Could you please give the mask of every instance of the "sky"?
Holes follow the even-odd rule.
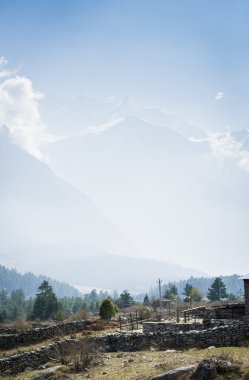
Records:
[[[174,1],[160,0],[89,0],[59,1],[37,0],[10,1],[0,0],[0,39],[1,55],[7,58],[12,66],[20,68],[19,74],[24,75],[31,79],[35,87],[46,96],[57,94],[70,97],[82,94],[98,98],[128,95],[148,105],[160,105],[198,125],[203,125],[208,129],[232,130],[246,128],[249,112],[247,102],[249,87],[248,69],[249,61],[249,29],[248,25],[249,5],[248,1],[223,0],[217,1],[178,0]]]
[[[248,190],[249,151],[245,143],[249,136],[242,134],[235,137],[230,132],[248,129],[249,109],[248,105],[249,89],[249,0],[69,0],[0,0],[0,125],[7,125],[18,144],[38,159],[49,164],[54,172],[88,194],[110,220],[116,223],[128,236],[135,239],[143,255],[147,248],[147,258],[156,245],[160,259],[171,250],[173,260],[178,254],[179,260],[200,270],[203,262],[213,273],[223,262],[223,252],[233,255],[238,248],[246,259],[248,248],[247,236],[248,214],[245,207]],[[133,128],[134,119],[125,120],[125,105],[118,116],[107,119],[111,99],[131,99],[148,108],[140,108],[146,122],[142,128],[150,130],[148,124],[155,116],[148,106],[159,107],[161,124],[169,117],[178,127],[184,122],[191,130],[192,124],[207,134],[198,147],[201,152],[200,164],[194,157],[198,149],[193,148],[188,159],[181,156],[182,144],[177,142],[175,152],[168,144],[168,131],[152,136]],[[118,126],[88,144],[80,138],[74,146],[70,135],[83,132],[77,127],[84,121],[96,119],[105,126]],[[57,130],[52,124],[55,100],[62,99],[61,117],[57,119]],[[112,157],[105,144],[108,139],[119,147],[114,151],[117,157]],[[131,168],[129,181],[123,187],[122,168]],[[147,149],[149,154],[143,156],[143,169],[137,174],[135,164]],[[120,158],[121,168],[117,176],[120,181],[114,185],[117,163]],[[99,100],[83,106],[83,96]],[[65,138],[61,143],[56,135],[60,126]],[[231,256],[226,271],[232,271],[234,260]],[[205,255],[197,257],[201,244],[205,247]],[[128,148],[118,142],[129,137]],[[149,183],[148,175],[149,169],[156,182]],[[167,160],[169,156],[176,165],[172,170]],[[170,236],[164,236],[165,227],[173,231]],[[189,257],[186,258],[185,241],[189,244]],[[236,267],[242,273],[243,261]],[[132,144],[139,147],[128,152]],[[176,141],[169,132],[169,141]],[[115,185],[120,192],[118,197],[115,192]],[[155,162],[155,168],[150,161],[150,156]],[[102,167],[101,174],[94,169]],[[114,100],[112,112],[117,108]],[[213,264],[210,259],[210,251],[213,255]],[[152,220],[161,221],[157,226]],[[188,217],[194,214],[190,224]],[[104,159],[97,154],[103,152]],[[149,149],[155,143],[154,151]],[[78,156],[83,160],[77,163]],[[164,138],[167,144],[161,144]]]

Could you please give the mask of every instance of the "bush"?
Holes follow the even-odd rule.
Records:
[[[91,365],[98,364],[101,360],[100,351],[96,344],[85,337],[83,340],[71,342],[65,346],[61,348],[60,357],[61,364],[66,365],[73,371],[76,372],[84,370]]]
[[[83,319],[83,320],[87,320],[91,318],[92,317],[92,313],[88,311],[89,310],[82,308],[84,309],[81,309],[69,317],[68,320],[73,321]]]
[[[136,308],[136,310],[138,314],[138,319],[140,320],[144,320],[152,318],[154,314],[153,309],[150,307],[142,305],[137,305]]]
[[[119,311],[118,310],[117,308],[110,297],[108,297],[104,299],[101,304],[100,309],[99,315],[101,319],[108,320],[109,320],[116,315],[115,314]]]

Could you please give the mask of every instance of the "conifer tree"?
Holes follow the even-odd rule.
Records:
[[[221,277],[217,277],[213,282],[211,286],[208,290],[207,294],[207,298],[211,301],[219,301],[223,298],[227,298],[228,296],[227,292],[226,291],[226,286],[223,281]]]
[[[99,314],[101,319],[108,320],[115,316],[116,312],[118,311],[116,305],[115,305],[110,297],[106,297],[102,302],[100,306],[100,309]]]
[[[60,305],[54,292],[52,288],[47,281],[43,281],[43,283],[38,287],[38,291],[35,299],[33,308],[32,319],[38,319],[45,320],[51,318],[53,318],[60,308]]]

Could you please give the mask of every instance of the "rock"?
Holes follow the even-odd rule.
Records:
[[[206,348],[208,349],[208,350],[217,348],[214,346],[210,346]]]
[[[168,349],[164,351],[166,352],[164,353],[174,353],[178,351],[174,349]]]
[[[33,380],[41,380],[49,378],[57,372],[63,367],[61,366],[54,366],[56,367],[52,367],[45,369],[37,374],[31,379]]]
[[[40,366],[39,369],[41,369],[41,370],[49,368],[51,365],[48,363],[45,364]]]
[[[239,375],[240,371],[240,367],[238,365],[234,364],[233,365],[230,361],[217,357],[211,357],[213,358],[208,358],[201,361],[198,366],[194,374],[192,375],[191,380],[212,380],[217,378],[217,376],[222,375],[226,376],[230,375],[230,376],[234,374]],[[237,378],[236,376],[234,377],[230,377],[233,378]]]
[[[186,378],[186,375],[190,375],[193,371],[195,367],[194,365],[188,365],[190,366],[181,367],[177,368],[159,375],[153,377],[151,380],[180,380],[181,378],[184,379]]]

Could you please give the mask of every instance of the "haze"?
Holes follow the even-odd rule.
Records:
[[[2,1],[0,5],[0,128],[1,147],[0,178],[1,241],[0,250],[1,263],[22,270],[43,271],[55,277],[82,285],[102,286],[98,280],[105,261],[117,272],[119,264],[126,269],[136,264],[137,271],[145,261],[147,270],[156,262],[153,277],[166,276],[165,280],[183,277],[188,274],[205,273],[217,275],[248,272],[249,176],[248,109],[249,81],[249,52],[248,1],[219,1],[109,0],[69,1]],[[98,262],[102,264],[91,283],[89,278],[72,277],[78,266],[93,268]],[[158,273],[161,261],[172,268],[171,273]],[[116,287],[114,282],[106,281],[106,287]],[[128,260],[133,257],[142,259],[132,263]]]

